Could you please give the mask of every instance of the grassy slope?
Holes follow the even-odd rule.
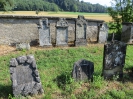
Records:
[[[69,48],[65,49],[59,48],[55,48],[51,50],[39,50],[21,51],[13,53],[8,55],[2,56],[0,56],[0,99],[2,99],[6,98],[12,93],[11,88],[11,84],[9,70],[9,62],[11,58],[17,57],[21,55],[32,54],[34,54],[35,58],[36,58],[37,64],[41,79],[42,84],[45,91],[45,95],[38,96],[34,96],[34,98],[38,99],[42,98],[43,99],[60,99],[58,98],[67,99],[103,99],[131,99],[133,96],[133,78],[131,73],[131,69],[133,66],[133,62],[132,64],[133,58],[133,51],[132,53],[133,46],[128,46],[127,50],[126,63],[124,69],[124,83],[117,81],[115,81],[115,77],[113,81],[106,81],[100,76],[102,71],[103,48],[103,45],[99,45],[95,46],[91,45],[87,47]],[[73,63],[79,60],[80,59],[86,59],[91,61],[94,62],[95,69],[94,78],[94,82],[92,83],[88,82],[82,83],[84,82],[74,82],[70,75],[73,67]]]
[[[107,22],[111,21],[111,17],[106,13],[87,13],[73,12],[39,12],[38,17],[39,15],[42,16],[54,16],[58,17],[56,16],[61,17],[70,17],[77,18],[79,14],[80,15],[84,15],[86,17],[84,18],[90,19],[103,20]],[[36,12],[34,11],[16,11],[12,12],[0,12],[0,15],[36,15]]]

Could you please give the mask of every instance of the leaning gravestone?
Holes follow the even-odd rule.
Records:
[[[78,19],[76,21],[76,32],[75,36],[76,34],[75,42],[75,46],[82,46],[87,45],[86,33],[87,29],[87,22],[84,17],[85,16],[78,16]]]
[[[56,31],[57,29],[56,36],[56,46],[68,46],[68,23],[64,18],[60,18],[56,25]]]
[[[42,88],[42,86],[40,80],[39,74],[37,68],[35,59],[33,55],[29,55],[27,56],[21,56],[16,58],[12,58],[10,61],[10,70],[12,85],[14,97],[15,96],[21,95],[24,96],[38,94],[42,94],[44,92]]]
[[[105,79],[112,79],[112,77],[116,75],[117,76],[119,76],[120,80],[123,76],[123,69],[125,62],[126,50],[126,46],[128,46],[124,43],[119,41],[113,41],[112,43],[106,44],[104,46],[104,50],[103,65],[103,75]]]
[[[39,24],[40,24],[39,31],[39,42],[40,46],[48,47],[52,46],[51,42],[50,29],[49,23],[47,18],[43,18],[45,19],[40,19]]]
[[[84,59],[82,59],[74,63],[73,69],[72,72],[72,76],[75,80],[79,81],[78,80],[82,81],[80,80],[87,80],[91,79],[91,81],[93,81],[93,77],[94,67],[94,63]]]

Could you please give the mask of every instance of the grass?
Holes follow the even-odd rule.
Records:
[[[35,11],[20,11],[6,12],[2,12],[1,10],[0,15],[27,15],[40,16],[48,16],[63,17],[68,17],[77,18],[79,14],[80,15],[84,15],[85,18],[88,19],[103,20],[106,22],[108,22],[112,20],[112,18],[106,13],[89,13],[75,12],[45,12],[43,11],[38,13],[40,14],[37,15]]]
[[[56,48],[49,50],[39,50],[21,51],[16,51],[15,53],[11,53],[7,55],[4,55],[0,56],[0,99],[8,99],[6,98],[12,99],[16,99],[16,98],[12,96],[12,92],[11,85],[9,69],[9,62],[11,58],[17,57],[22,55],[33,54],[35,57],[39,72],[43,88],[46,94],[30,97],[29,96],[24,98],[20,97],[19,99],[132,99],[133,95],[133,74],[131,70],[133,66],[133,51],[132,53],[133,46],[129,45],[127,48],[126,65],[125,63],[124,72],[124,80],[123,82],[114,80],[112,81],[108,81],[104,80],[101,76],[102,71],[103,51],[103,45],[90,45],[86,47],[71,47],[66,49],[64,48]],[[77,82],[72,79],[71,74],[73,67],[74,62],[75,62],[81,59],[86,59],[90,61],[94,62],[94,68],[95,66],[94,75],[94,81],[92,82],[87,81],[85,82]]]

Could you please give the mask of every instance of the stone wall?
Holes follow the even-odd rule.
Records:
[[[59,22],[59,17],[53,17],[35,16],[19,16],[5,15],[1,15],[0,18],[0,28],[1,26],[0,33],[0,44],[10,44],[8,45],[19,43],[26,42],[30,42],[31,44],[31,45],[36,43],[37,44],[38,44],[39,36],[39,28],[38,30],[39,24],[39,20],[42,18],[47,18],[49,23],[50,27],[51,43],[54,44],[56,43],[56,24],[58,20]],[[87,21],[87,27],[86,38],[88,42],[98,42],[99,36],[99,28],[100,24],[102,24],[105,22],[102,20],[98,20],[86,19]],[[76,19],[78,18],[65,18],[68,23],[68,43],[73,42],[75,41],[76,25]]]

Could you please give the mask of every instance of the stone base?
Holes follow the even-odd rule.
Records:
[[[41,46],[40,44],[40,47],[53,47],[52,44],[48,44],[47,45],[43,45]]]
[[[123,68],[121,67],[116,67],[116,68],[109,70],[103,70],[103,75],[104,79],[113,79],[114,76],[118,76],[121,80],[123,77]]]
[[[67,47],[68,47],[68,43],[59,43],[61,44],[56,44],[57,47],[62,47],[60,46]]]
[[[85,39],[79,39],[75,41],[75,46],[87,46],[87,40]]]

